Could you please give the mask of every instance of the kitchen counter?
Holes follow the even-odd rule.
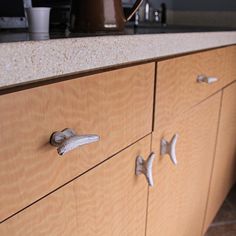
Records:
[[[99,236],[108,235],[142,235],[146,232],[147,236],[186,235],[203,235],[234,181],[235,164],[236,108],[235,104],[236,98],[236,32],[190,32],[158,34],[153,28],[152,34],[146,27],[144,34],[62,38],[39,41],[29,41],[0,43],[0,90],[1,129],[0,147],[0,206],[0,235],[11,235],[38,236],[42,234],[53,236],[62,235],[69,236],[74,234]],[[75,136],[93,134],[87,141],[98,141],[80,147]],[[164,152],[167,146],[172,145],[174,152],[176,143],[177,158],[173,153]],[[148,172],[144,171],[146,165],[150,167]],[[174,165],[178,162],[177,167],[172,167],[171,160]],[[59,138],[65,134],[65,141]]]
[[[142,62],[173,55],[229,45],[236,43],[236,31],[228,31],[224,32],[203,32],[158,34],[154,33],[148,34],[138,34],[116,35],[89,37],[78,37],[55,39],[40,41],[29,41],[5,43],[0,43],[0,89],[40,81],[57,78],[61,76],[93,71],[100,69],[137,62]]]

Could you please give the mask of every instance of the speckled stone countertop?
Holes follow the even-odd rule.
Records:
[[[209,32],[187,33],[151,34],[128,35],[88,37],[61,39],[57,39],[41,41],[33,41],[6,43],[0,43],[0,89],[11,87],[22,84],[30,83],[42,80],[57,78],[64,75],[69,75],[84,72],[93,71],[97,69],[108,68],[113,66],[122,65],[129,63],[155,59],[167,56],[172,55],[229,45],[236,44],[236,31],[230,32]]]

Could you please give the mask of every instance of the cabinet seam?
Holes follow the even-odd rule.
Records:
[[[218,112],[217,126],[215,142],[213,154],[213,158],[211,168],[210,180],[208,186],[207,199],[205,207],[204,216],[203,220],[202,225],[201,235],[203,236],[205,223],[207,213],[208,205],[209,201],[210,191],[212,180],[213,173],[215,160],[216,156],[216,151],[218,140],[219,132],[220,122],[222,109],[223,97],[224,91],[222,88],[221,93],[220,100],[220,104]]]

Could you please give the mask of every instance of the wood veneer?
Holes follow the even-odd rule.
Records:
[[[153,96],[154,76],[154,63],[141,65],[84,77],[76,80],[67,81],[0,96],[0,108],[1,112],[0,123],[0,183],[0,222],[25,207],[62,185],[141,138],[150,133],[152,129]],[[56,149],[49,144],[49,138],[54,131],[60,131],[66,128],[73,128],[79,134],[98,134],[102,138],[99,142],[84,146],[69,153],[62,157],[58,156]]]
[[[210,224],[227,195],[236,180],[236,81],[235,83],[224,89],[223,92],[222,104],[220,121],[218,135],[215,157],[210,188],[208,203],[204,228],[204,233]]]
[[[191,107],[197,104],[225,86],[229,83],[233,81],[234,77],[232,76],[233,72],[232,68],[234,47],[225,47],[227,48],[222,48],[179,57],[173,58],[159,62],[157,68],[157,101],[158,105],[157,109],[158,113],[157,118],[158,120],[159,114],[170,121],[175,117],[186,111]],[[211,77],[218,77],[218,82],[212,84],[198,83],[197,80],[198,75],[205,75]]]
[[[150,188],[149,193],[148,218],[147,221],[147,236],[171,236],[175,235],[182,236],[200,236],[202,229],[207,199],[213,161],[220,105],[221,93],[218,93],[175,119],[170,123],[165,117],[160,115],[155,127],[152,140],[152,149],[157,155],[157,164],[154,165],[153,171],[154,180],[156,183],[155,188]],[[172,163],[168,155],[160,156],[160,147],[161,139],[164,138],[169,141],[175,133],[180,134],[176,145],[177,167]]]
[[[27,209],[17,214],[0,225],[0,236],[15,236],[19,235],[30,236],[48,235],[52,236],[65,235],[71,236],[75,235],[88,236],[103,236],[107,235],[114,236],[145,236],[145,229],[147,202],[148,185],[144,176],[135,176],[135,161],[137,156],[142,155],[145,160],[150,153],[151,136],[150,135],[136,143],[77,179],[48,196]]]

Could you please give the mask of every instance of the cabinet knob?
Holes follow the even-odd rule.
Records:
[[[167,153],[170,157],[170,158],[174,165],[177,165],[176,150],[176,146],[177,140],[179,136],[178,134],[175,134],[172,138],[170,142],[169,142],[165,139],[163,138],[161,141],[161,147],[160,151],[162,156],[166,155]]]
[[[137,157],[136,161],[136,165],[135,174],[138,176],[142,174],[144,174],[148,183],[148,185],[152,187],[154,185],[152,173],[152,169],[153,161],[155,158],[155,154],[153,153],[151,153],[146,161],[140,156]]]
[[[199,75],[197,78],[197,82],[200,83],[205,83],[210,84],[214,83],[218,81],[218,78],[214,77],[208,77],[204,75]]]
[[[100,137],[97,135],[77,135],[75,131],[72,129],[68,128],[61,131],[54,132],[51,136],[50,139],[50,144],[53,146],[58,147],[57,150],[57,151],[59,155],[63,155],[68,152],[80,146],[98,141],[99,141]]]

